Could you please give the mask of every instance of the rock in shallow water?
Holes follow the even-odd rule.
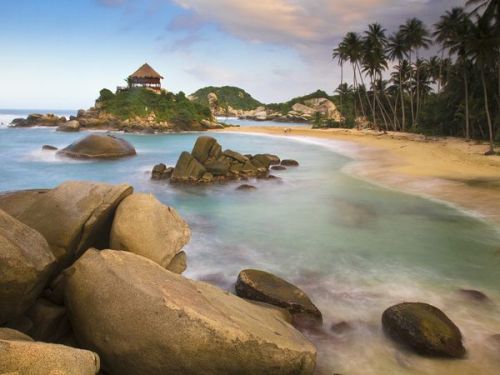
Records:
[[[136,155],[136,150],[130,143],[123,139],[111,135],[91,134],[58,151],[57,154],[73,158],[94,159],[110,159]]]
[[[319,310],[302,290],[290,283],[270,273],[253,269],[246,269],[239,273],[235,288],[238,296],[249,299],[267,303],[287,309],[297,321],[308,321],[312,323],[322,323],[322,315]]]
[[[4,211],[0,209],[0,324],[5,323],[23,313],[33,304],[44,288],[55,267],[55,259],[45,238],[38,232],[10,216]]]
[[[154,261],[163,267],[167,267],[173,259],[189,241],[191,233],[187,224],[180,216],[175,209],[162,204],[152,194],[136,193],[125,198],[117,208],[111,229],[110,244],[111,249],[128,251],[145,257]]]
[[[252,304],[208,284],[189,280],[164,269],[148,259],[126,252],[107,250],[102,251],[88,250],[66,273],[67,280],[65,299],[69,316],[77,338],[82,345],[99,353],[105,370],[121,375],[138,374],[204,374],[312,374],[315,367],[316,349],[301,333],[266,309]]]
[[[285,159],[281,161],[281,165],[284,166],[299,166],[299,164],[296,160],[290,159]]]
[[[438,356],[460,358],[464,356],[466,351],[462,343],[462,336],[458,327],[439,309],[431,305],[424,303],[402,303],[386,309],[382,316],[382,321],[383,329],[390,338],[412,349],[416,352],[423,355]]]

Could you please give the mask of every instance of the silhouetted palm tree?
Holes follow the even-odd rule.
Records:
[[[362,41],[358,33],[352,32],[347,33],[342,42],[345,47],[347,52],[348,58],[352,66],[353,74],[353,80],[354,90],[357,91],[362,114],[364,116],[366,116],[362,99],[361,92],[358,88],[357,75],[357,71],[359,71],[359,64],[361,60],[362,56]]]
[[[333,50],[332,57],[335,60],[337,60],[341,68],[341,82],[340,86],[344,85],[343,84],[344,71],[343,67],[345,62],[348,61],[348,51],[346,46],[345,43],[341,42],[338,46],[338,47]],[[340,111],[342,114],[343,110],[343,96],[341,92],[340,94]],[[342,124],[342,119],[341,122]]]
[[[387,48],[388,58],[391,60],[397,60],[400,67],[404,59],[408,54],[410,48],[407,42],[403,33],[399,31],[391,36],[388,41]],[[404,82],[401,69],[398,69],[399,77],[398,76],[399,85],[402,119],[402,131],[405,131],[406,127],[405,103],[404,98],[403,84]]]
[[[484,102],[484,106],[489,132],[489,144],[490,148],[486,154],[494,154],[494,141],[493,126],[489,108],[487,85],[485,75],[486,70],[495,66],[499,58],[498,50],[499,44],[499,37],[494,28],[487,19],[482,18],[478,18],[476,23],[471,25],[466,41],[466,48],[468,55],[475,64],[479,67],[483,89]]]
[[[405,24],[400,27],[400,29],[410,48],[409,55],[411,65],[412,61],[412,53],[414,51],[417,61],[419,57],[419,50],[422,48],[426,49],[431,45],[431,40],[429,37],[429,32],[421,20],[414,18],[410,18]],[[418,121],[418,116],[420,107],[419,96],[420,98],[419,76],[419,72],[416,68],[416,109],[413,108],[413,102],[412,105],[413,128],[416,128]]]

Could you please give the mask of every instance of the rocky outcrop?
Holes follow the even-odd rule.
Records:
[[[153,167],[151,178],[155,180],[159,180],[166,179],[170,178],[173,172],[174,168],[172,167],[168,167],[164,164],[163,163],[159,163]]]
[[[60,117],[56,115],[52,114],[31,114],[26,118],[17,118],[12,121],[11,126],[18,127],[46,126],[58,126],[66,122],[66,118],[62,116]]]
[[[250,119],[258,121],[298,122],[310,122],[318,112],[321,116],[322,120],[329,120],[335,122],[341,122],[342,116],[332,101],[327,98],[317,98],[313,99],[305,100],[302,102],[294,103],[289,111],[285,113],[276,110],[270,107],[261,106],[251,111],[245,111],[238,116],[243,119]]]
[[[136,155],[136,150],[131,144],[124,139],[109,135],[91,134],[58,151],[57,154],[73,158],[86,159],[108,159],[117,158]]]
[[[0,374],[25,374],[29,375],[48,374],[94,375],[98,373],[100,368],[100,361],[98,355],[90,351],[72,348],[67,346],[30,341],[22,336],[9,334],[10,339],[4,339],[0,331]]]
[[[270,273],[253,269],[246,269],[239,273],[235,288],[237,295],[244,298],[263,302],[280,307],[284,308],[289,311],[295,321],[305,321],[322,324],[322,315],[318,308],[314,305],[308,296],[302,290],[290,283]]]
[[[199,184],[241,179],[246,179],[250,177],[264,178],[268,176],[269,169],[271,165],[279,164],[280,158],[275,155],[270,154],[244,155],[232,150],[228,150],[222,151],[222,148],[215,138],[207,136],[198,137],[191,153],[185,151],[180,155],[171,177],[171,182],[176,183],[188,183]]]
[[[182,373],[189,374],[312,374],[315,367],[316,350],[308,340],[291,326],[266,309],[252,304],[208,284],[189,280],[166,270],[150,260],[128,252],[107,250],[101,251],[89,250],[66,272],[67,282],[65,292],[65,301],[70,319],[79,343],[99,353],[105,371],[121,375]]]
[[[0,209],[0,325],[22,314],[33,304],[44,288],[55,267],[55,259],[45,238],[38,232],[12,217],[4,211]]]
[[[162,204],[151,194],[135,193],[125,198],[117,208],[113,222],[110,238],[110,248],[112,249],[128,251],[145,257],[166,268],[174,258],[190,240],[190,230],[187,224],[179,215],[175,209]]]
[[[28,206],[16,215],[17,219],[36,230],[43,235],[49,244],[52,252],[57,260],[59,267],[64,267],[68,265],[87,249],[92,246],[100,248],[109,247],[109,234],[114,213],[116,208],[123,198],[131,194],[133,190],[129,185],[113,185],[88,182],[68,181],[45,193],[41,194]]]
[[[383,329],[390,338],[412,349],[416,352],[423,355],[437,356],[459,358],[463,357],[466,351],[462,343],[462,336],[458,327],[439,309],[431,305],[423,303],[402,303],[386,309],[382,316],[382,321]]]
[[[80,129],[80,123],[76,120],[71,120],[61,124],[57,127],[57,131],[68,132],[78,132]]]

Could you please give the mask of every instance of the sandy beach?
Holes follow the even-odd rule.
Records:
[[[348,166],[347,171],[353,175],[387,187],[448,202],[492,222],[500,226],[500,156],[483,156],[488,145],[474,141],[466,142],[462,139],[449,137],[428,137],[416,134],[391,132],[384,134],[371,131],[360,131],[348,129],[333,129],[317,130],[306,126],[294,127],[286,134],[283,127],[235,127],[216,131],[229,132],[263,134],[286,137],[306,137],[312,139],[343,141],[355,146],[340,150],[356,161]]]

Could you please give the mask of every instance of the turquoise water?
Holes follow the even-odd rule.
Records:
[[[498,228],[465,215],[450,207],[417,197],[384,189],[352,177],[341,171],[351,160],[334,151],[346,146],[331,142],[328,148],[291,139],[233,134],[214,134],[223,147],[246,153],[268,152],[301,161],[300,167],[274,173],[282,179],[253,181],[257,191],[235,191],[236,184],[183,188],[170,186],[167,181],[150,181],[150,169],[159,161],[173,166],[181,150],[190,150],[198,134],[144,135],[121,134],[139,151],[136,157],[112,161],[75,161],[57,157],[54,152],[40,150],[43,143],[63,147],[84,134],[61,133],[48,129],[4,129],[0,130],[0,191],[52,187],[68,179],[81,179],[115,183],[128,182],[138,191],[151,192],[163,202],[177,208],[193,229],[192,239],[186,250],[188,257],[186,276],[211,282],[231,290],[239,270],[250,267],[264,269],[278,274],[303,288],[324,313],[324,330],[306,333],[319,348],[318,374],[387,374],[498,374],[500,370],[499,356],[488,340],[489,335],[500,333],[500,237]],[[386,307],[403,301],[420,301],[432,303],[443,309],[461,327],[469,353],[468,360],[446,361],[421,358],[398,350],[381,334],[380,315]],[[485,306],[468,300],[457,291],[461,288],[480,289],[494,302]],[[330,324],[348,321],[353,329],[339,336],[329,330]]]
[[[222,117],[218,117],[217,120],[222,123],[234,125],[237,125],[241,127],[254,126],[276,126],[283,127],[306,126],[311,126],[307,123],[285,122],[266,121],[248,120],[241,120],[235,117],[227,117],[229,118]]]

